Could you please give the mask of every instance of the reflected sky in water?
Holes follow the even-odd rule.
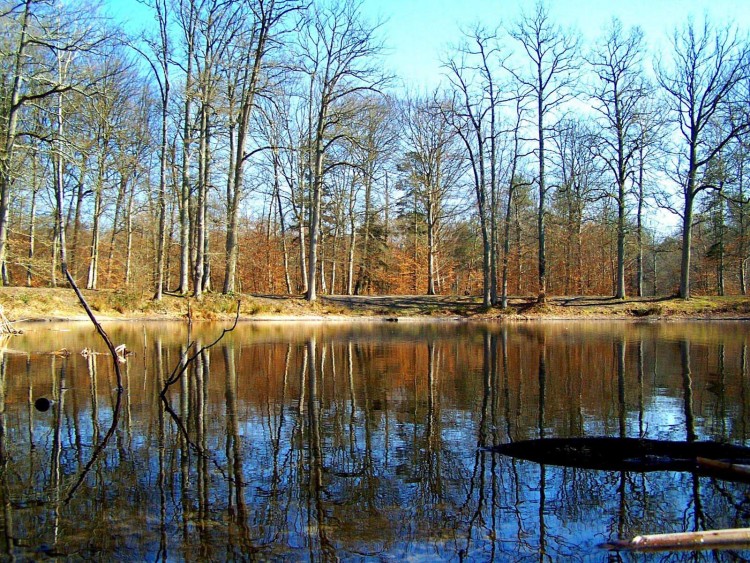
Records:
[[[486,452],[480,447],[538,437],[614,436],[685,440],[708,439],[749,446],[750,402],[747,325],[736,323],[624,323],[432,324],[371,322],[358,324],[244,323],[180,371],[182,359],[221,334],[221,324],[196,325],[190,334],[183,323],[122,323],[105,325],[115,344],[125,343],[132,353],[124,364],[121,395],[108,355],[81,356],[81,350],[106,351],[91,327],[83,323],[26,325],[26,334],[5,339],[1,353],[0,488],[4,508],[0,549],[5,557],[162,560],[363,560],[472,560],[571,559],[608,561],[626,555],[607,553],[599,544],[636,534],[749,526],[750,504],[747,485],[687,473],[598,471],[542,465]],[[731,559],[737,552],[674,555],[679,559]],[[32,404],[41,396],[55,401],[48,412],[38,412]]]

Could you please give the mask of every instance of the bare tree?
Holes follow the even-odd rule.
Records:
[[[748,149],[747,134],[736,139],[730,158],[730,166],[733,172],[733,179],[728,200],[728,209],[731,222],[731,229],[734,241],[734,257],[737,269],[736,273],[741,295],[747,295],[747,264],[750,259],[748,255],[748,226],[750,215],[750,199],[747,192],[747,158],[749,153]]]
[[[83,100],[75,110],[78,115],[78,121],[83,120],[83,129],[76,132],[81,137],[91,136],[92,140],[88,156],[91,160],[90,176],[80,180],[89,184],[93,193],[93,209],[91,215],[91,236],[89,248],[89,260],[86,285],[86,289],[97,289],[100,266],[100,250],[105,209],[113,203],[108,196],[116,191],[112,188],[119,183],[118,172],[123,167],[118,165],[119,159],[130,160],[127,150],[128,145],[119,136],[120,132],[129,128],[127,121],[133,117],[131,98],[140,95],[139,78],[129,67],[129,61],[117,50],[105,54],[101,64],[106,75],[99,83],[94,93]]]
[[[640,134],[640,114],[643,99],[650,93],[641,73],[641,62],[644,50],[643,35],[640,28],[631,28],[626,34],[619,20],[613,19],[587,59],[598,79],[593,88],[594,108],[599,112],[601,127],[598,142],[593,148],[598,157],[603,161],[613,176],[615,189],[612,196],[617,206],[617,284],[615,296],[620,299],[626,298],[625,275],[625,243],[627,227],[627,209],[628,181],[634,176],[634,163],[638,153]]]
[[[171,95],[171,85],[169,69],[172,53],[171,41],[169,31],[170,22],[169,15],[170,11],[166,0],[141,0],[153,9],[158,29],[157,38],[144,38],[149,54],[138,48],[139,52],[150,66],[158,87],[160,106],[160,129],[161,133],[159,149],[159,182],[157,206],[158,210],[158,226],[157,238],[154,300],[158,301],[162,299],[164,288],[164,278],[167,208],[167,179],[168,127],[169,107]]]
[[[529,155],[523,152],[521,132],[525,114],[527,110],[524,96],[518,94],[515,101],[515,115],[511,125],[507,150],[508,155],[506,207],[504,215],[501,284],[500,307],[505,310],[508,306],[508,286],[511,238],[511,230],[517,188],[529,185],[522,181],[519,174],[522,160]]]
[[[474,185],[482,239],[483,273],[483,305],[487,307],[496,304],[497,252],[498,163],[499,105],[510,100],[501,99],[497,72],[504,60],[497,42],[497,34],[478,27],[466,35],[467,42],[459,49],[458,57],[449,61],[446,65],[454,92],[454,101],[447,115],[457,134],[464,144]]]
[[[195,117],[193,113],[193,104],[195,96],[194,56],[197,47],[198,5],[194,0],[178,0],[175,18],[182,35],[181,39],[184,56],[180,61],[172,60],[184,73],[182,97],[181,129],[180,184],[178,202],[179,220],[180,257],[178,293],[185,295],[189,289],[190,244],[191,218],[190,207],[192,188],[191,169],[193,158],[193,121]]]
[[[348,103],[351,99],[377,90],[384,82],[384,78],[375,60],[375,56],[381,51],[381,45],[376,37],[377,27],[364,22],[360,13],[360,2],[353,0],[346,0],[323,6],[313,6],[312,20],[305,31],[301,46],[301,55],[303,59],[303,71],[310,81],[309,98],[310,119],[308,168],[310,196],[309,229],[309,243],[306,300],[315,301],[317,297],[318,249],[320,234],[321,204],[324,178],[327,169],[326,156],[332,145],[343,139],[342,134],[335,133],[336,126],[352,116],[357,109],[355,104]]]
[[[375,218],[377,211],[375,206],[376,184],[385,174],[384,170],[389,160],[389,156],[396,152],[397,133],[393,117],[396,113],[389,99],[370,96],[362,100],[357,118],[349,123],[351,130],[348,134],[351,140],[348,159],[351,158],[351,164],[357,168],[357,177],[364,189],[364,201],[360,267],[357,276],[354,293],[367,293],[371,289],[374,265],[374,256],[377,250],[373,235]]]
[[[538,201],[537,216],[539,300],[543,302],[546,298],[547,280],[546,231],[547,196],[549,188],[546,181],[546,169],[545,141],[548,128],[546,120],[570,98],[577,76],[580,64],[578,53],[579,49],[577,36],[566,32],[554,24],[545,5],[539,0],[532,13],[524,15],[515,27],[510,33],[520,44],[530,63],[525,73],[517,70],[512,71],[519,83],[529,89],[536,102],[536,133],[538,165]]]
[[[591,123],[581,119],[565,118],[556,126],[556,134],[553,138],[553,150],[557,158],[555,162],[559,181],[554,200],[558,206],[559,219],[567,236],[560,242],[565,254],[565,291],[568,295],[572,292],[579,294],[584,293],[583,281],[584,261],[582,234],[587,209],[594,202],[602,198],[605,191],[600,180],[604,173],[601,161],[592,158],[598,140],[591,130]]]
[[[246,162],[253,152],[246,152],[246,146],[251,116],[255,103],[255,98],[260,86],[264,60],[271,47],[279,45],[273,34],[287,15],[300,8],[299,0],[246,0],[250,9],[242,14],[246,25],[238,32],[237,50],[230,66],[231,82],[228,86],[231,91],[230,98],[236,98],[237,110],[235,114],[230,116],[232,122],[230,126],[230,158],[231,166],[227,181],[227,216],[225,250],[226,256],[223,293],[235,292],[237,263],[239,252],[237,237],[240,201],[243,191],[243,175]]]
[[[452,211],[450,203],[450,194],[455,192],[463,167],[461,155],[457,145],[459,141],[456,132],[445,119],[445,112],[440,110],[446,106],[446,102],[440,100],[439,96],[436,92],[431,98],[413,98],[406,100],[402,115],[405,126],[403,143],[406,152],[400,170],[406,174],[405,183],[413,194],[424,215],[427,229],[428,249],[428,276],[427,295],[436,295],[436,258],[439,234],[441,224]]]
[[[219,91],[221,84],[221,70],[228,50],[231,44],[230,39],[237,31],[241,18],[241,5],[215,0],[210,0],[195,7],[189,6],[188,15],[196,8],[195,35],[191,38],[193,50],[193,64],[196,72],[194,86],[196,90],[197,112],[196,119],[198,143],[195,212],[192,247],[193,259],[193,295],[199,299],[210,284],[208,210],[209,190],[212,186],[213,147],[212,142],[217,119],[217,110]]]
[[[647,200],[652,199],[656,191],[654,187],[657,183],[654,176],[654,172],[659,166],[665,144],[661,141],[665,131],[662,113],[658,104],[652,99],[642,100],[638,112],[638,135],[634,178],[633,185],[636,201],[636,290],[639,297],[644,296],[644,252],[647,235],[644,222]]]
[[[675,31],[672,40],[672,60],[668,66],[657,64],[657,78],[666,95],[672,121],[678,129],[680,140],[675,152],[675,178],[681,187],[682,205],[682,248],[679,296],[687,300],[690,296],[690,268],[694,205],[699,195],[714,186],[702,180],[706,166],[734,139],[750,127],[748,119],[723,121],[727,126],[717,135],[711,134],[710,125],[733,112],[734,106],[748,102],[737,95],[742,93],[741,85],[748,76],[748,58],[750,54],[747,43],[735,30],[728,28],[716,29],[706,20],[701,28],[690,21],[681,31]]]
[[[48,0],[25,0],[14,5],[3,17],[5,24],[4,29],[11,32],[8,88],[3,90],[1,96],[3,123],[0,129],[2,140],[0,147],[0,286],[9,284],[6,263],[8,246],[10,202],[14,181],[14,155],[19,137],[25,137],[31,132],[23,128],[23,113],[27,107],[54,99],[60,102],[62,94],[75,90],[85,90],[96,78],[86,73],[63,73],[63,66],[69,65],[77,55],[91,51],[107,38],[104,32],[97,30],[92,21],[93,11],[84,19],[78,11],[82,6],[76,6],[75,10],[63,8]]]

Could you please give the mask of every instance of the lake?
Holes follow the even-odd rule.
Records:
[[[503,324],[391,322],[350,323],[242,323],[209,350],[194,354],[220,336],[224,324],[151,323],[104,323],[115,345],[123,343],[132,352],[121,366],[121,393],[110,356],[82,351],[106,352],[104,344],[88,323],[36,323],[24,325],[25,334],[3,339],[0,354],[0,487],[3,503],[1,557],[22,559],[185,560],[462,560],[577,559],[611,561],[632,556],[608,551],[601,544],[641,534],[750,526],[750,485],[686,471],[635,471],[590,469],[538,463],[487,451],[484,447],[527,439],[607,436],[682,441],[711,440],[746,446],[750,437],[750,379],[748,375],[749,325],[737,322],[540,322]],[[713,560],[750,556],[748,551],[681,553],[680,558]],[[47,411],[34,407],[39,398],[52,401]],[[181,371],[184,353],[196,358]]]

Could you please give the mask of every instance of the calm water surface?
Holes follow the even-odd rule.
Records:
[[[645,533],[750,526],[750,486],[687,473],[599,471],[544,465],[485,452],[481,446],[539,437],[622,436],[679,440],[710,439],[750,446],[750,379],[748,375],[749,325],[738,323],[553,323],[496,325],[372,323],[358,324],[243,324],[179,373],[180,359],[189,340],[204,346],[221,334],[221,324],[197,325],[189,335],[185,324],[123,323],[105,325],[115,344],[124,343],[134,352],[123,366],[123,391],[119,395],[114,371],[108,355],[81,356],[82,349],[106,350],[89,324],[32,324],[23,335],[6,338],[0,351],[0,434],[1,558],[136,560],[469,560],[572,559],[602,561],[665,557],[609,553],[600,544]],[[671,553],[670,559],[711,560],[750,556],[750,552]],[[55,401],[45,413],[33,408],[40,396]]]

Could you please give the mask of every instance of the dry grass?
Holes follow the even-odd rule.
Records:
[[[248,319],[275,318],[401,317],[501,319],[532,319],[555,318],[575,319],[700,318],[750,318],[750,297],[697,297],[687,301],[675,298],[632,298],[621,300],[605,297],[551,297],[541,304],[531,297],[515,297],[510,300],[508,309],[483,308],[479,298],[467,296],[348,296],[323,297],[313,305],[298,297],[263,296],[207,294],[201,299],[169,295],[157,303],[147,292],[99,290],[82,292],[93,310],[100,319],[186,319],[189,313],[194,320],[221,320],[233,318],[240,299],[240,317]],[[9,287],[0,289],[0,303],[10,321],[40,319],[49,320],[87,318],[72,290],[63,288],[32,288]]]

